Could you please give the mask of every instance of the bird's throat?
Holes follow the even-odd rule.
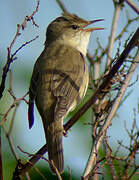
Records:
[[[80,37],[79,42],[76,47],[76,49],[80,51],[84,56],[86,56],[89,42],[90,37],[91,33],[92,32],[88,32],[88,34],[86,31],[85,33],[81,33]]]
[[[68,45],[76,49],[81,52],[85,57],[87,52],[90,36],[91,34],[91,32],[81,32],[72,37],[71,38],[63,37],[63,40],[62,40],[65,45]]]

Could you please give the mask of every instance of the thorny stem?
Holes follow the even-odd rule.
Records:
[[[94,146],[93,146],[89,160],[87,164],[87,166],[83,175],[84,179],[86,179],[85,177],[88,175],[92,168],[96,160],[96,156],[100,145],[104,137],[106,131],[110,125],[113,118],[115,114],[117,109],[118,109],[119,105],[124,94],[126,89],[127,89],[128,85],[128,83],[129,83],[136,68],[139,62],[139,51],[138,49],[138,53],[128,72],[126,76],[123,84],[120,90],[117,95],[117,97],[108,116],[106,122],[102,128],[101,130],[101,134],[97,139],[96,137],[96,142],[94,142]],[[137,63],[134,63],[135,62]]]

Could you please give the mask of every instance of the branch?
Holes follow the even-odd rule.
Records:
[[[115,1],[114,4],[115,4],[115,8],[113,17],[112,24],[111,32],[108,45],[109,46],[108,49],[108,55],[106,67],[108,67],[111,63],[111,61],[113,49],[115,38],[116,31],[119,17],[122,7],[122,4],[124,3],[119,3]]]
[[[95,92],[93,95],[79,110],[64,126],[65,132],[67,132],[77,121],[96,101],[99,97],[103,95],[106,88],[109,86],[110,82],[117,72],[129,54],[131,50],[135,47],[139,39],[139,28],[138,28],[129,42],[117,60],[110,71],[105,78],[102,83],[99,87]],[[41,157],[42,156],[47,152],[47,144],[46,144],[29,160],[26,164],[22,164],[22,167],[21,165],[19,169],[17,166],[15,170],[18,175],[18,176],[22,177],[25,173],[26,172],[30,170],[33,166]]]
[[[7,113],[2,114],[3,117],[1,121],[0,122],[0,126],[4,124],[3,123],[7,120],[6,119],[9,113],[13,108],[17,106],[20,101],[25,101],[25,103],[28,103],[26,99],[24,98],[27,96],[28,92],[22,97],[18,98],[15,97],[12,91],[9,91],[10,95],[12,96],[14,100],[12,104],[6,112]]]
[[[34,37],[36,38],[31,39],[31,40],[24,43],[11,55],[11,59],[13,59],[16,54],[24,47],[37,39],[39,36]]]
[[[36,162],[40,160],[43,155],[47,152],[47,146],[46,144],[31,158],[26,164],[22,164],[21,162],[18,162],[17,167],[16,165],[15,172],[13,174],[13,180],[17,179],[16,178],[17,176],[20,180],[20,177],[24,176],[25,173],[31,169]]]
[[[37,27],[39,26],[35,23],[34,19],[34,15],[38,12],[38,8],[39,6],[40,0],[38,0],[37,3],[37,5],[35,9],[31,15],[30,16],[26,16],[23,22],[24,23],[18,24],[17,23],[17,28],[16,33],[10,45],[7,49],[8,50],[7,57],[7,61],[3,69],[2,80],[1,79],[0,90],[0,99],[2,98],[5,87],[6,77],[7,79],[7,74],[9,70],[11,63],[17,58],[14,58],[14,57],[19,50],[26,45],[31,42],[32,42],[32,40],[28,42],[27,42],[20,47],[20,48],[15,51],[15,53],[11,54],[11,52],[12,48],[15,43],[17,39],[21,34],[20,31],[25,29],[26,26],[28,21],[32,21],[33,25],[37,26]]]
[[[119,34],[115,39],[115,41],[116,41],[122,37],[125,32],[128,32],[128,30],[127,30],[129,26],[129,24],[130,26],[132,22],[137,21],[138,23],[139,17],[136,17],[132,19],[129,18],[127,14],[127,22],[123,29],[122,30]]]
[[[98,138],[96,138],[96,143],[95,141],[91,152],[90,158],[89,160],[83,176],[85,178],[83,179],[87,179],[85,177],[89,174],[96,160],[96,156],[98,152],[99,147],[105,135],[106,130],[107,130],[110,125],[113,118],[118,108],[122,98],[124,94],[127,87],[128,87],[128,83],[129,83],[136,68],[139,62],[139,51],[138,49],[138,53],[135,59],[134,60],[136,63],[133,62],[129,70],[129,71],[126,76],[123,84],[119,92],[110,112],[107,118],[106,122],[102,128],[101,131],[101,136],[100,134]]]
[[[4,125],[3,128],[6,136],[7,137],[10,148],[16,160],[20,159],[19,158],[18,153],[16,151],[15,144],[14,146],[13,140],[11,136],[11,134],[13,127],[13,121],[15,120],[15,116],[17,111],[17,109],[19,106],[19,105],[18,103],[15,107],[12,117],[10,122],[10,126],[8,130],[8,132],[5,127]]]
[[[139,15],[139,9],[137,5],[131,0],[125,0],[126,3]]]
[[[129,42],[117,60],[109,72],[103,80],[103,81],[98,88],[94,93],[92,97],[86,102],[72,118],[64,125],[65,131],[66,131],[71,128],[82,115],[95,103],[98,98],[104,94],[105,88],[106,90],[110,83],[110,82],[115,75],[118,71],[125,60],[130,52],[136,45],[139,40],[139,28],[138,28]]]

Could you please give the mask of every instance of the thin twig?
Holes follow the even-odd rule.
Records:
[[[13,155],[17,161],[19,158],[19,157],[14,144],[13,141],[12,137],[10,136],[12,135],[8,135],[7,137],[10,147],[11,150]]]
[[[139,7],[131,0],[125,0],[126,3],[139,15]]]
[[[13,121],[14,121],[17,110],[17,109],[19,106],[19,104],[17,105],[16,106],[13,113],[10,124],[10,126],[8,132],[4,126],[3,127],[4,131],[8,140],[9,145],[12,152],[16,160],[20,159],[19,158],[18,154],[14,145],[13,140],[11,136],[11,133],[13,125]]]
[[[17,161],[19,159],[18,152],[17,154],[16,149],[14,145],[13,140],[11,136],[11,134],[13,127],[14,122],[16,113],[17,111],[17,109],[19,106],[20,101],[16,103],[15,106],[11,106],[11,107],[15,107],[14,111],[12,115],[12,117],[10,121],[9,129],[7,131],[6,128],[7,127],[3,126],[4,130],[5,133],[9,143],[9,145],[14,156]],[[13,97],[15,103],[16,98],[13,92],[12,87],[12,80],[13,82],[12,76],[12,72],[10,69],[9,78],[9,90],[8,90],[11,96]],[[9,108],[9,110],[7,112],[4,116],[6,119],[6,117],[9,113],[11,108]]]
[[[109,171],[113,180],[117,180],[116,176],[116,172],[115,171],[113,159],[111,157],[112,153],[112,149],[110,147],[108,143],[108,139],[105,137],[103,141],[104,147],[106,148],[104,148],[106,160],[106,162],[109,167]]]
[[[17,110],[18,106],[19,108],[19,103],[15,108],[14,110],[10,124],[9,130],[6,132],[6,128],[4,126],[4,130],[8,140],[11,150],[16,160],[20,159],[19,158],[18,153],[17,155],[16,149],[14,145],[13,140],[11,136],[11,134],[13,126],[13,121],[14,121]]]
[[[65,131],[66,131],[72,127],[75,122],[89,109],[103,93],[108,86],[109,88],[109,85],[112,79],[118,71],[125,60],[129,54],[131,50],[135,47],[137,42],[138,42],[139,38],[139,28],[138,28],[129,42],[117,60],[109,72],[105,77],[103,80],[103,81],[98,88],[94,93],[92,97],[85,103],[71,119],[64,125]]]
[[[125,161],[126,163],[126,165],[122,174],[123,180],[126,176],[127,180],[128,178],[129,180],[128,175],[131,177],[129,174],[130,172],[130,167],[134,167],[133,173],[131,173],[132,175],[132,177],[135,173],[134,169],[135,170],[137,166],[135,161],[135,157],[139,148],[139,135],[136,133],[138,133],[138,129],[136,119],[136,115],[135,113],[134,116],[134,117],[131,130],[129,131],[126,126],[126,123],[125,126],[126,132],[127,132],[130,139],[130,144],[128,148],[128,146],[124,146],[122,143],[121,146],[122,146],[129,151],[129,153]],[[135,108],[134,110],[134,114],[135,112]],[[135,128],[136,130],[134,133]],[[132,163],[133,161],[133,165]]]
[[[18,149],[23,153],[28,155],[30,157],[31,155],[33,159],[35,155],[36,157],[37,158],[42,159],[51,164],[55,170],[57,176],[59,180],[62,180],[62,178],[58,170],[53,163],[54,162],[51,162],[42,156],[40,152],[39,153],[34,155],[35,154],[31,154],[25,151],[20,147],[18,145]],[[33,165],[32,163],[34,162],[30,160],[30,162],[29,160],[26,164],[30,166],[34,166]],[[24,174],[26,172],[25,170]],[[24,167],[25,169],[25,166]]]
[[[25,99],[26,95],[27,97],[28,91],[23,97],[17,98],[13,95],[13,97],[10,90],[9,92],[13,98],[14,100],[12,104],[6,112],[6,113],[3,114],[3,117],[0,123],[0,125],[3,125],[6,120],[7,117],[10,112],[13,108],[17,106],[20,101],[23,101],[28,104],[27,100]]]
[[[12,56],[11,52],[12,48],[15,43],[17,39],[21,34],[20,32],[22,29],[23,31],[26,26],[28,21],[32,21],[33,25],[38,26],[35,22],[34,19],[34,15],[38,12],[38,8],[40,3],[40,0],[38,0],[37,3],[36,7],[32,14],[30,16],[26,16],[24,19],[23,23],[19,24],[17,24],[16,34],[15,35],[11,43],[7,49],[8,51],[7,56],[7,60],[5,65],[3,69],[2,80],[1,79],[0,90],[0,99],[2,98],[5,87],[6,77],[7,79],[7,74],[9,71],[10,66],[12,62],[17,58],[15,57],[14,57],[19,50],[27,44],[28,44],[28,42],[22,45],[19,49],[15,51],[15,54],[14,52]],[[32,40],[31,41],[32,43]]]
[[[45,144],[31,159],[23,165],[22,163],[22,169],[18,169],[18,164],[15,170],[15,176],[17,173],[20,177],[24,176],[24,175],[28,170],[32,168],[37,161],[41,159],[41,158],[47,151],[47,145]]]
[[[102,163],[104,161],[105,159],[105,157],[101,158],[103,159],[98,160],[95,164],[95,165],[92,170],[85,178],[83,177],[80,179],[85,180],[92,179],[93,177],[93,180],[94,180],[94,178],[96,174],[99,175],[100,174],[101,175],[103,174],[98,171],[98,170],[103,167],[105,163]],[[101,162],[102,164],[101,166],[100,164]]]
[[[18,106],[19,108],[19,103],[18,103],[15,108],[11,119],[9,129],[7,133],[7,136],[11,135],[11,133],[13,129],[14,121],[17,110]]]
[[[34,37],[36,38],[31,39],[31,40],[24,43],[11,55],[12,60],[14,56],[24,47],[37,39],[39,36]]]
[[[127,22],[123,29],[122,30],[119,34],[115,39],[115,41],[116,41],[122,37],[125,32],[127,32],[127,30],[129,26],[129,24],[130,26],[132,22],[137,21],[139,20],[139,17],[134,17],[136,18],[130,19],[127,15]]]
[[[112,23],[111,32],[108,45],[109,46],[108,49],[108,55],[106,67],[107,68],[111,63],[112,54],[114,45],[116,31],[119,17],[122,7],[122,3],[113,2],[115,3],[115,7],[114,12]]]
[[[96,155],[98,151],[100,145],[104,137],[105,133],[107,129],[110,125],[113,117],[114,117],[115,114],[117,109],[118,109],[120,103],[125,91],[128,86],[128,84],[138,64],[138,63],[132,63],[131,67],[128,72],[123,85],[122,86],[119,92],[118,93],[117,97],[108,116],[107,119],[106,123],[105,124],[102,128],[101,133],[101,137],[100,135],[97,139],[96,137],[96,142],[95,142],[93,147],[91,153],[89,160],[87,164],[87,166],[83,175],[83,177],[86,177],[90,172],[96,160]],[[138,61],[139,62],[139,50],[138,53],[135,59],[135,61]]]

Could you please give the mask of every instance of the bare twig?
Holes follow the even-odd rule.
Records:
[[[138,14],[139,14],[139,7],[131,0],[125,0],[126,3]]]
[[[37,3],[37,5],[34,11],[33,12],[30,16],[26,16],[23,22],[24,23],[18,24],[17,23],[17,28],[16,33],[10,45],[7,49],[8,50],[7,57],[7,61],[3,69],[2,80],[1,79],[0,90],[0,99],[1,99],[5,88],[5,84],[7,76],[7,74],[9,70],[11,63],[17,58],[15,57],[14,57],[20,49],[29,43],[36,39],[36,38],[28,42],[27,42],[20,47],[12,54],[11,53],[12,48],[15,43],[17,39],[21,34],[20,32],[22,29],[23,31],[26,26],[28,21],[32,21],[33,25],[38,26],[35,22],[34,19],[34,15],[37,13],[40,1],[41,0],[38,0]]]
[[[106,162],[109,167],[109,171],[113,180],[117,180],[116,175],[115,169],[114,166],[113,158],[111,158],[112,153],[112,149],[110,147],[108,143],[108,139],[105,137],[103,141],[105,152]]]
[[[77,120],[90,108],[103,93],[108,86],[112,79],[118,71],[125,60],[129,54],[131,50],[135,47],[137,42],[138,42],[139,38],[139,28],[138,28],[133,36],[121,54],[113,66],[110,71],[103,80],[103,81],[98,88],[94,93],[92,97],[86,102],[72,118],[68,121],[64,127],[66,131],[71,128],[74,123],[76,123]]]
[[[100,67],[100,61],[95,61],[94,64],[94,66],[92,66],[94,70],[93,72],[93,76],[91,76],[94,81],[95,79],[95,81],[99,79]],[[96,115],[92,116],[92,127],[91,128],[93,134],[93,122],[95,122],[95,120],[96,116],[94,116]],[[98,173],[94,174],[94,180],[98,180],[98,174],[96,174]],[[98,104],[98,102],[95,103]],[[97,160],[97,159],[96,158],[96,160]]]
[[[12,130],[13,126],[13,121],[14,121],[18,106],[20,105],[18,104],[17,104],[14,110],[11,120],[9,129],[8,132],[4,126],[3,125],[4,131],[5,133],[7,138],[12,152],[16,160],[20,159],[19,158],[18,153],[17,155],[16,149],[13,142],[11,135]]]
[[[44,154],[41,154],[41,151],[38,151],[40,152],[34,155],[35,154],[31,154],[27,152],[22,149],[20,149],[22,148],[18,146],[18,149],[23,153],[28,155],[29,157],[32,156],[32,158],[31,159],[35,158],[34,157],[45,160],[46,161],[51,164],[51,167],[52,165],[55,170],[57,176],[59,180],[62,180],[62,178],[58,170],[53,163],[54,162],[51,162],[45,158],[41,156]],[[33,166],[32,162],[33,163],[34,162],[30,160],[30,161],[27,162],[24,166],[23,174],[24,172],[25,174],[26,170],[25,168],[29,166]],[[15,177],[18,173],[18,170],[17,172],[15,171],[14,173]]]
[[[115,39],[115,41],[116,41],[122,37],[125,32],[127,32],[127,30],[129,26],[129,24],[130,26],[132,22],[137,21],[139,20],[139,17],[134,17],[136,18],[130,19],[127,15],[127,22],[123,29],[122,30],[119,34]]]
[[[127,179],[127,180],[131,179],[131,177],[135,176],[135,178],[137,174],[136,173],[137,169],[139,169],[139,165],[137,165],[136,158],[137,153],[138,155],[139,145],[139,137],[137,123],[136,119],[136,115],[134,114],[135,117],[134,117],[131,129],[129,131],[126,126],[125,124],[125,127],[126,131],[128,134],[130,141],[130,142],[129,146],[126,146],[121,143],[123,142],[118,142],[120,146],[129,151],[129,152],[125,159],[121,158],[123,159],[119,158],[124,162],[124,165],[121,171],[120,176],[123,179]],[[111,157],[113,158],[117,160],[118,160],[117,157]],[[135,113],[135,108],[134,111]]]
[[[139,63],[132,63],[131,67],[128,72],[123,85],[122,86],[119,92],[118,93],[117,97],[108,116],[107,119],[106,123],[104,125],[101,130],[101,134],[97,139],[96,137],[96,142],[95,142],[91,152],[91,155],[87,164],[87,166],[84,173],[83,177],[87,176],[87,174],[89,174],[96,160],[96,155],[98,151],[100,145],[104,137],[106,131],[109,126],[110,126],[112,119],[113,118],[120,103],[125,91],[128,86],[128,84],[138,64]],[[139,62],[139,50],[138,53],[135,59],[135,61]]]
[[[80,179],[85,180],[90,179],[91,177],[91,180],[93,176],[93,180],[94,180],[94,178],[96,174],[99,175],[99,174],[102,175],[101,171],[100,173],[99,170],[99,169],[103,167],[104,165],[105,164],[101,162],[103,162],[105,159],[105,157],[101,158],[103,159],[98,160],[95,164],[95,165],[92,170],[86,177],[83,177]],[[101,163],[103,164],[101,166],[100,163]]]
[[[11,136],[11,135],[6,134],[8,140],[10,147],[11,150],[13,155],[17,161],[19,158],[19,157],[14,144],[13,141],[12,137]],[[6,129],[5,132],[6,133]]]
[[[108,55],[106,67],[108,67],[111,63],[112,54],[113,50],[115,37],[117,26],[120,13],[122,8],[122,4],[124,3],[120,2],[122,3],[117,2],[114,0],[115,8],[113,17],[112,24],[111,32],[108,45],[109,46],[108,49]]]
[[[124,146],[122,143],[121,145],[126,149],[130,152],[129,153],[125,161],[126,163],[126,165],[123,171],[123,176],[122,174],[123,178],[127,177],[125,178],[129,179],[134,175],[135,175],[136,170],[139,168],[138,164],[137,166],[136,163],[135,159],[138,149],[139,151],[139,136],[138,132],[139,132],[138,130],[136,118],[135,109],[133,109],[134,111],[134,117],[131,130],[128,130],[125,123],[125,127],[126,131],[127,132],[130,139],[130,143],[129,146]],[[131,174],[130,171],[130,167],[133,167],[134,168]]]
[[[26,99],[24,98],[27,96],[28,92],[22,97],[21,98],[17,98],[13,95],[11,91],[9,91],[9,92],[13,98],[14,100],[12,104],[9,108],[6,113],[3,114],[3,117],[0,123],[0,125],[4,125],[3,124],[6,120],[7,117],[9,113],[13,108],[17,106],[20,101],[25,101],[25,103],[28,103]]]
[[[39,36],[34,37],[36,38],[31,39],[31,40],[26,42],[19,47],[11,56],[11,59],[13,59],[18,52],[24,47],[32,42],[38,38]]]
[[[2,118],[7,118],[6,117],[9,113],[11,109],[11,107],[12,107],[16,107],[14,109],[13,115],[12,113],[12,117],[10,121],[9,129],[7,130],[6,126],[4,124],[3,128],[5,133],[8,140],[9,145],[14,156],[17,161],[19,159],[18,152],[17,154],[16,149],[14,145],[13,140],[11,136],[11,133],[13,128],[15,117],[17,110],[18,106],[19,108],[20,99],[18,103],[17,101],[15,104],[15,106],[14,105],[10,107],[7,112],[3,115],[4,117]],[[12,72],[10,69],[9,74],[9,89],[8,91],[12,97],[15,103],[16,99],[16,98],[12,89],[12,83],[13,81],[12,76]],[[24,99],[26,95],[25,94],[22,98]],[[4,121],[3,119],[1,120]]]
[[[17,174],[19,178],[20,177],[24,176],[24,175],[28,170],[32,168],[37,161],[41,159],[41,158],[47,151],[47,145],[45,144],[31,159],[27,162],[24,164],[23,165],[20,161],[20,165],[19,168],[17,163],[17,165],[13,176],[17,177],[16,176]]]

